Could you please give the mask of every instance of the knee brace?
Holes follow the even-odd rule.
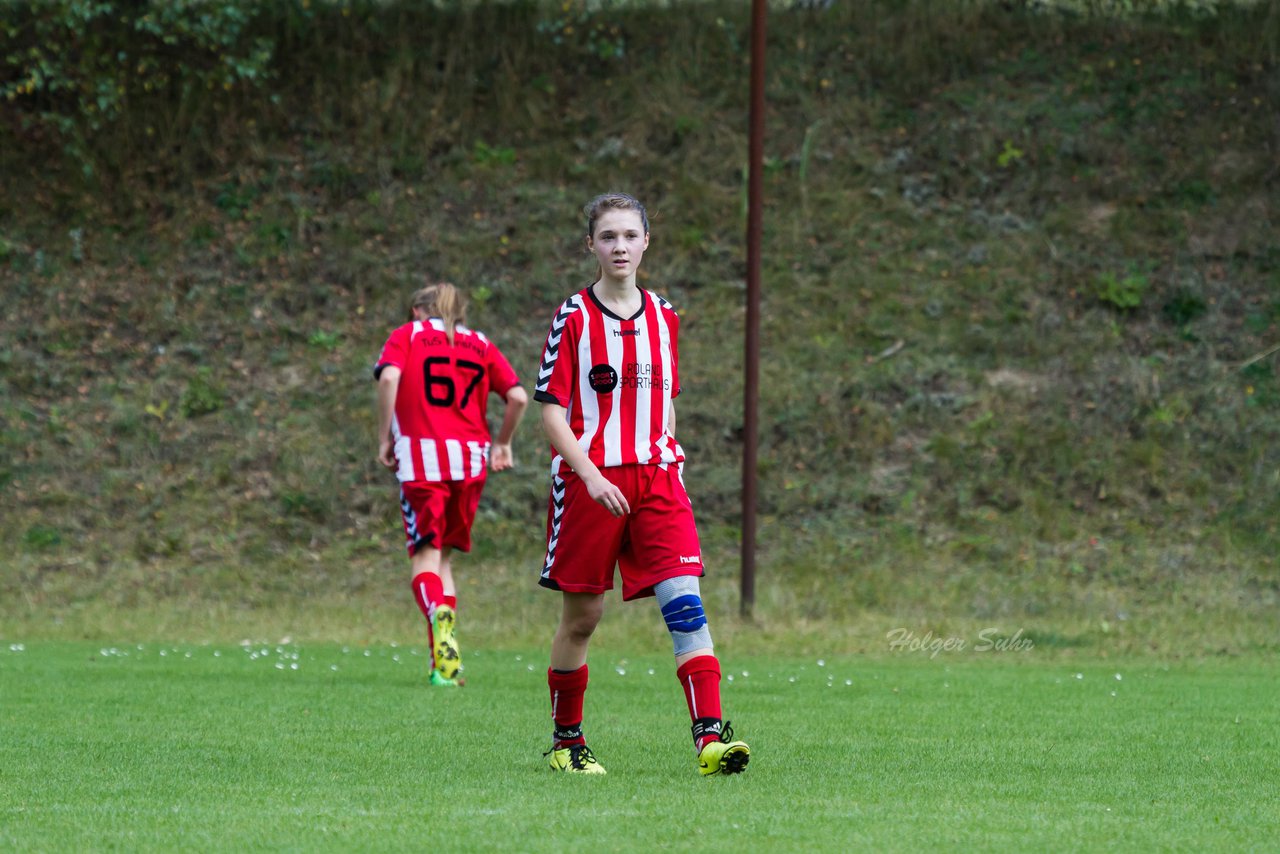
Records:
[[[713,645],[700,594],[699,578],[695,576],[681,576],[661,581],[654,589],[665,622],[673,640],[674,654],[677,656],[700,649],[711,649]]]

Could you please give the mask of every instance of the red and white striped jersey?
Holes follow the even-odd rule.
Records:
[[[393,329],[373,369],[376,380],[384,368],[391,365],[401,370],[391,427],[397,464],[397,479],[402,482],[470,480],[486,476],[490,442],[486,407],[490,391],[503,396],[520,381],[501,351],[481,333],[457,324],[453,347],[449,343],[442,319],[430,318],[427,322],[415,321]]]
[[[684,460],[684,452],[670,431],[670,401],[679,394],[678,361],[678,315],[670,303],[651,291],[641,290],[642,309],[629,319],[616,316],[599,302],[589,287],[571,296],[556,311],[545,346],[535,392],[535,400],[565,406],[569,426],[591,461],[600,467],[634,464],[676,463]],[[563,459],[555,453],[552,463],[552,472],[558,472]]]

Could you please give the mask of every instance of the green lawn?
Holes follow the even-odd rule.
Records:
[[[608,776],[590,779],[554,775],[542,765],[550,731],[542,650],[478,650],[467,655],[469,685],[457,691],[427,690],[425,650],[415,647],[261,643],[246,645],[96,645],[3,639],[0,656],[0,850],[616,850],[831,851],[966,848],[1045,850],[1262,849],[1280,838],[1279,692],[1272,667],[1259,658],[1181,664],[1056,661],[1034,650],[917,652],[798,661],[726,655],[725,711],[754,750],[751,767],[740,777],[702,780],[696,772],[682,697],[666,655],[624,659],[608,648],[596,650],[585,727]]]

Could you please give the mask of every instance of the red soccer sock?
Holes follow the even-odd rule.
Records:
[[[677,674],[685,694],[691,718],[695,746],[699,751],[708,742],[720,740],[722,725],[720,691],[721,670],[717,658],[713,655],[704,655],[688,660],[678,668]]]
[[[435,667],[434,654],[434,639],[431,620],[436,607],[444,603],[443,587],[441,579],[437,574],[429,572],[423,572],[416,575],[412,581],[412,589],[415,600],[427,620],[428,640],[428,645],[432,655],[432,666]]]
[[[584,697],[588,681],[588,669],[586,664],[576,670],[567,672],[548,669],[548,678],[554,726],[553,747],[557,749],[577,744],[585,744],[582,728]]]
[[[457,599],[456,595],[443,595],[442,604],[443,604],[456,612],[457,608]]]

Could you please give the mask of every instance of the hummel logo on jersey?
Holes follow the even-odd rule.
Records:
[[[681,555],[680,560],[681,564],[701,564],[702,562],[700,556],[685,556]]]
[[[637,337],[641,335],[641,331],[638,327],[631,330],[613,329],[613,335],[616,337],[633,336]]]

